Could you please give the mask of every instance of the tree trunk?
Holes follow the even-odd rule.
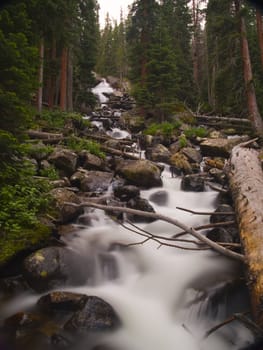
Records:
[[[247,37],[246,27],[244,17],[240,13],[240,0],[235,0],[235,4],[237,15],[240,16],[239,20],[240,26],[241,44],[242,52],[243,68],[245,85],[246,89],[249,116],[255,129],[259,134],[263,134],[263,122],[260,115],[258,108],[253,80],[252,68],[251,63],[249,49]]]
[[[244,250],[247,266],[247,278],[250,291],[253,315],[259,326],[263,327],[263,232],[262,228],[263,218],[263,172],[258,152],[253,149],[249,149],[237,146],[232,150],[231,159],[231,165],[229,173],[230,187],[234,202],[238,220],[241,242]]]
[[[260,52],[261,62],[262,68],[263,70],[263,27],[262,14],[260,10],[258,9],[257,8],[256,13],[257,29],[258,37]]]
[[[68,58],[68,69],[67,74],[68,72],[67,82],[68,80],[67,89],[67,110],[69,111],[73,111],[73,70],[72,55],[69,49]]]
[[[198,91],[199,91],[199,74],[198,55],[198,27],[199,23],[198,16],[198,5],[197,5],[195,0],[193,0],[192,3],[192,10],[193,16],[192,14],[193,20],[193,39],[192,46],[193,66],[193,75],[194,81]]]
[[[42,38],[40,39],[39,52],[39,68],[38,83],[39,85],[37,95],[37,107],[38,113],[41,113],[42,111],[43,93],[43,81],[44,63],[44,38]]]
[[[57,40],[53,39],[51,50],[51,54],[50,57],[51,61],[50,74],[48,81],[48,105],[50,109],[53,109],[54,105],[55,98],[56,82],[56,75],[54,70],[54,66],[56,58],[56,41]]]
[[[66,111],[67,109],[67,73],[68,53],[68,48],[64,48],[62,49],[61,62],[61,69],[60,88],[60,108],[62,111]]]

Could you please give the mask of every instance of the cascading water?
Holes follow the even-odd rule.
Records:
[[[122,327],[117,331],[99,336],[94,342],[99,345],[103,343],[115,350],[230,350],[239,349],[252,340],[252,334],[240,323],[235,321],[205,337],[206,332],[229,317],[233,313],[244,309],[245,298],[239,293],[232,293],[229,299],[217,297],[217,305],[210,300],[221,286],[239,277],[239,264],[210,251],[190,251],[162,245],[143,236],[144,231],[170,238],[180,231],[176,226],[160,221],[136,224],[136,228],[128,224],[129,230],[115,222],[100,210],[87,209],[87,213],[92,212],[92,221],[88,227],[81,226],[73,235],[64,239],[69,249],[78,253],[80,258],[92,257],[94,269],[93,276],[80,286],[63,288],[63,290],[98,296],[111,304],[121,319]],[[196,215],[177,209],[178,206],[193,210],[212,212],[216,207],[218,194],[210,190],[203,192],[183,192],[180,188],[180,177],[172,178],[169,172],[166,168],[162,173],[163,187],[141,191],[141,197],[148,199],[157,212],[177,219],[191,227],[207,224],[210,220],[207,215]],[[7,304],[2,310],[2,315],[6,317],[22,309],[33,306],[40,296],[34,294],[20,297]],[[161,205],[151,199],[161,190],[167,200]],[[197,248],[196,244],[166,241],[172,244],[179,244],[184,247]],[[74,350],[91,349],[85,343],[74,346]],[[193,239],[187,235],[182,238]],[[136,234],[132,230],[141,232]]]
[[[114,90],[113,89],[110,85],[111,84],[107,83],[106,79],[102,79],[102,80],[97,86],[92,89],[93,94],[95,95],[99,98],[100,102],[102,105],[106,103],[108,101],[108,97],[104,94],[109,94],[113,93]]]

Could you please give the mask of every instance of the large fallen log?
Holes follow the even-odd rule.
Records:
[[[238,221],[241,241],[245,255],[247,270],[247,278],[251,299],[252,312],[255,320],[260,327],[263,328],[263,173],[258,151],[244,147],[241,145],[233,148],[230,160],[230,168],[228,173],[231,193],[233,198]]]

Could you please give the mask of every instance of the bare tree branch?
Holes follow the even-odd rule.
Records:
[[[199,212],[184,208],[180,207],[176,207],[176,209],[180,210],[194,214],[199,215],[235,215],[235,212]]]
[[[78,204],[67,202],[63,205],[70,205],[76,207],[91,207],[99,209],[106,211],[115,211],[132,214],[144,217],[160,220],[167,222],[180,228],[192,235],[198,239],[202,242],[206,244],[211,248],[219,253],[231,258],[244,262],[246,261],[243,255],[232,251],[225,248],[219,245],[201,234],[193,228],[186,225],[177,220],[158,213],[146,212],[130,208],[110,206],[92,203],[93,202],[85,202],[81,204]]]

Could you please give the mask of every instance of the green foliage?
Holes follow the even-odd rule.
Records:
[[[187,138],[193,138],[198,137],[203,138],[207,136],[208,134],[208,130],[202,127],[194,127],[192,128],[191,128],[184,130],[184,133]]]
[[[179,137],[179,147],[182,148],[186,147],[187,145],[187,139],[185,134],[181,134]]]
[[[152,123],[144,132],[145,135],[163,135],[168,137],[173,135],[179,128],[181,125],[181,123],[179,122],[175,122],[171,123],[167,122],[164,122],[159,124],[157,123]]]
[[[39,171],[39,175],[45,177],[46,177],[51,180],[57,180],[59,179],[59,175],[57,169],[52,165],[49,166],[49,167],[42,169]]]
[[[66,145],[71,149],[77,152],[79,152],[83,150],[86,150],[95,155],[103,159],[105,159],[105,153],[101,151],[100,146],[97,142],[83,139],[74,137],[71,137],[66,140]]]
[[[60,110],[56,110],[52,111],[46,110],[39,116],[38,115],[34,125],[38,126],[40,125],[42,128],[57,129],[61,129],[67,124],[71,122],[73,126],[80,130],[82,130],[85,128],[90,126],[90,122],[88,120],[84,120],[81,114],[77,113],[69,112],[64,112]]]

